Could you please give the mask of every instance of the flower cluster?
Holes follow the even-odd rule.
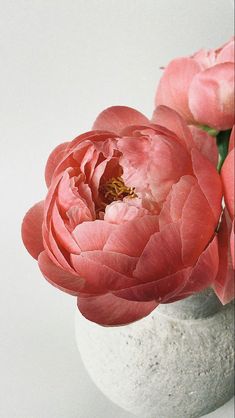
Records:
[[[150,120],[135,109],[122,106],[114,106],[103,111],[97,118],[91,131],[80,135],[71,142],[62,143],[49,156],[45,174],[48,192],[44,200],[32,207],[25,216],[22,227],[22,235],[25,246],[38,263],[45,278],[56,287],[77,297],[79,309],[86,318],[102,325],[123,325],[137,320],[147,315],[161,303],[169,303],[182,299],[212,286],[222,303],[227,303],[233,298],[234,234],[234,128],[234,40],[215,51],[201,51],[189,58],[176,59],[166,67],[156,93],[156,107]]]

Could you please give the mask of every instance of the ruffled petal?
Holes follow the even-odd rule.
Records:
[[[104,247],[104,251],[110,251],[125,254],[134,257],[139,257],[150,238],[152,234],[158,231],[158,221],[157,216],[146,215],[142,217],[118,226],[109,237]]]
[[[235,60],[235,53],[234,36],[232,39],[223,46],[217,56],[217,63],[232,62],[234,62]]]
[[[187,149],[191,149],[194,144],[191,132],[184,119],[174,110],[166,106],[161,105],[156,108],[153,114],[152,118],[152,122],[166,128],[174,133],[183,146],[186,146]]]
[[[157,306],[157,302],[153,301],[149,302],[136,302],[128,301],[121,299],[117,297],[112,294],[106,294],[101,296],[84,298],[78,297],[78,307],[84,317],[91,321],[99,324],[105,326],[116,326],[125,325],[136,321],[150,314]]]
[[[163,229],[165,225],[173,222],[177,222],[181,220],[184,206],[192,189],[197,182],[194,176],[185,175],[187,176],[182,176],[178,182],[172,186],[172,188],[165,201],[159,216],[159,221],[160,229]]]
[[[230,247],[231,255],[233,270],[235,270],[235,221],[233,221],[231,232],[230,239]]]
[[[102,250],[110,236],[112,232],[116,230],[117,226],[113,224],[100,220],[96,220],[91,222],[84,222],[76,227],[73,232],[73,236],[82,251]]]
[[[57,204],[55,203],[53,207],[52,214],[52,224],[54,228],[56,239],[57,242],[68,252],[78,254],[80,253],[80,249],[78,245],[71,234],[66,227],[62,218],[59,212]]]
[[[211,242],[204,251],[203,251],[193,269],[191,274],[188,279],[187,283],[184,289],[183,288],[183,293],[188,295],[202,291],[208,287],[213,285],[215,279],[218,272],[219,263],[218,242],[216,235]]]
[[[66,150],[68,149],[69,142],[66,142],[59,145],[53,150],[48,159],[47,162],[45,170],[45,178],[47,186],[48,187],[50,186],[53,175],[55,170],[58,165],[63,159],[66,154]]]
[[[179,58],[170,62],[170,63],[166,68],[162,77],[159,84],[156,95],[155,104],[156,106],[160,105],[164,105],[169,107],[179,112],[184,118],[188,122],[193,122],[194,120],[188,105],[188,94],[189,88],[194,77],[201,69],[200,64],[191,58]]]
[[[112,253],[106,253],[104,252],[102,256],[94,251],[84,252],[79,255],[71,254],[71,260],[73,265],[79,276],[85,278],[86,288],[86,292],[95,293],[105,293],[109,290],[116,290],[135,285],[138,281],[130,276],[136,264],[136,260],[129,258],[129,276],[124,273],[125,269],[125,265],[122,272],[122,266],[117,267],[118,258],[121,264],[125,261],[121,258]]]
[[[72,295],[77,295],[79,291],[83,290],[84,284],[84,280],[77,275],[76,274],[72,274],[55,265],[52,261],[48,256],[46,251],[43,251],[40,255],[38,259],[39,268],[46,279],[53,285],[63,291]]]
[[[230,152],[226,158],[224,163],[222,167],[221,174],[223,185],[224,194],[225,200],[226,205],[230,215],[231,219],[233,219],[235,215],[235,192],[234,194],[235,184],[234,178],[235,174],[234,172],[235,166],[235,148],[233,148]]]
[[[235,295],[234,290],[234,270],[232,265],[231,252],[230,254],[231,246],[231,240],[230,236],[231,226],[231,222],[225,214],[223,216],[218,235],[219,249],[219,266],[218,273],[213,284],[214,291],[215,291],[218,297],[223,304],[229,303],[233,299]],[[232,249],[232,254],[234,254],[234,246]]]
[[[169,276],[167,276],[161,279],[146,283],[136,285],[136,286],[124,289],[114,292],[115,295],[124,299],[135,301],[150,301],[154,298],[158,303],[165,303],[172,298],[179,294],[184,288],[187,282],[188,277],[190,276],[191,268],[187,268],[179,271]]]
[[[210,206],[215,219],[216,224],[218,223],[221,213],[222,191],[222,185],[220,177],[218,173],[209,160],[202,155],[195,147],[192,151],[192,155],[193,169],[199,185]]]
[[[32,257],[37,259],[39,255],[44,249],[43,241],[42,236],[42,227],[44,212],[44,201],[40,201],[31,208],[26,214],[23,220],[22,227],[22,239],[26,248]]]
[[[213,213],[207,199],[202,192],[198,184],[197,184],[191,189],[182,211],[182,219],[180,231],[182,242],[182,256],[184,265],[188,266],[194,264],[211,239],[217,226],[218,220],[215,220]]]
[[[217,166],[219,157],[218,154],[218,149],[216,145],[216,139],[203,130],[197,127],[192,125],[190,128],[193,138],[194,143],[203,156],[207,158],[216,168]]]
[[[189,90],[189,106],[194,118],[197,122],[214,128],[220,130],[230,129],[234,124],[234,104],[235,100],[234,95],[234,64],[230,63],[221,63],[223,64],[218,64],[199,73],[194,77]]]
[[[116,134],[120,134],[122,130],[128,126],[133,125],[148,125],[150,122],[144,115],[138,111],[132,108],[124,106],[114,106],[108,108],[99,114],[93,125],[93,129],[98,130],[106,130],[111,132],[115,132]]]
[[[133,276],[139,278],[140,282],[157,280],[166,276],[168,276],[180,270],[184,267],[182,262],[181,251],[182,244],[181,243],[179,224],[174,223],[165,226],[163,230],[157,232],[150,237],[139,260]]]

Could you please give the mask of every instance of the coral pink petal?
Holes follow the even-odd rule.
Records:
[[[136,266],[138,259],[137,257],[131,257],[125,254],[117,253],[109,251],[95,250],[91,251],[87,251],[82,253],[81,255],[94,262],[108,267],[113,270],[127,276],[127,277],[131,277],[134,270]]]
[[[165,225],[173,222],[177,222],[181,220],[182,216],[183,209],[186,201],[187,200],[192,188],[197,182],[194,176],[187,175],[181,177],[179,181],[173,185],[171,190],[167,197],[167,198],[163,205],[161,212],[159,216],[159,221],[160,229],[163,229]]]
[[[117,226],[115,231],[111,234],[106,243],[104,247],[104,251],[111,251],[128,255],[134,257],[140,256],[145,246],[149,240],[152,234],[158,231],[158,223],[157,216],[152,216],[146,215],[141,218],[138,218],[134,220],[121,225]]]
[[[80,249],[78,245],[71,234],[66,227],[62,218],[59,212],[59,210],[57,204],[55,203],[53,207],[52,216],[52,223],[54,228],[56,239],[57,242],[67,251],[71,253],[79,254],[80,253]]]
[[[156,108],[153,114],[152,118],[152,122],[159,125],[164,127],[173,132],[179,139],[182,145],[186,146],[189,149],[191,149],[193,145],[192,135],[189,128],[183,118],[174,110],[166,106],[161,105]]]
[[[192,122],[193,118],[188,105],[188,93],[190,85],[195,75],[201,70],[201,66],[194,60],[190,58],[179,58],[170,62],[170,63],[166,68],[162,77],[159,84],[156,95],[155,104],[156,106],[160,105],[164,105],[169,107],[179,112],[184,118],[188,122]]]
[[[235,221],[233,221],[231,233],[230,240],[230,247],[232,263],[233,268],[235,271]]]
[[[68,271],[73,272],[73,270],[70,264],[69,254],[59,243],[56,239],[55,229],[54,229],[53,225],[50,225],[49,228],[47,241],[48,243],[48,247],[50,248],[49,253],[50,255],[52,252],[53,258],[55,257],[58,263],[60,267]]]
[[[230,247],[231,241],[229,243],[230,237],[231,222],[224,214],[222,220],[218,235],[219,249],[219,266],[218,273],[214,282],[213,287],[216,293],[220,300],[224,304],[228,303],[235,297],[234,290],[234,270],[232,266],[232,263],[230,251]],[[234,253],[234,246],[233,251]]]
[[[101,264],[99,259],[95,259],[95,257],[92,257],[90,253],[85,252],[80,255],[76,255],[72,254],[71,259],[73,265],[79,276],[84,278],[86,283],[86,292],[91,293],[96,293],[100,292],[104,293],[108,290],[116,290],[131,286],[134,286],[137,282],[137,280],[120,273],[114,270],[105,264]],[[107,255],[107,259],[113,255]],[[130,264],[130,274],[132,267]],[[107,265],[110,261],[106,261]]]
[[[76,227],[73,232],[73,236],[82,251],[102,250],[110,236],[112,232],[116,230],[117,226],[101,220],[97,220],[90,222],[84,222]]]
[[[182,242],[182,257],[185,266],[193,265],[196,261],[201,253],[205,248],[213,235],[219,219],[216,221],[206,198],[202,192],[198,184],[196,184],[191,190],[183,208],[182,215],[182,221],[180,230]]]
[[[235,174],[234,169],[235,171],[235,148],[233,148],[230,152],[226,158],[224,163],[222,167],[221,174],[223,185],[225,201],[227,207],[230,215],[232,219],[234,218],[235,214],[235,197],[234,193],[235,189],[235,184],[234,180]]]
[[[45,170],[45,178],[47,186],[49,187],[51,183],[51,180],[53,176],[55,170],[58,165],[63,159],[66,154],[66,150],[68,149],[68,142],[58,145],[54,150],[53,150],[48,159],[47,162]]]
[[[44,200],[34,205],[26,214],[23,220],[22,227],[22,238],[25,246],[31,256],[37,259],[39,255],[44,249],[43,241],[42,236],[42,228],[44,209]]]
[[[234,38],[224,46],[218,54],[217,59],[217,63],[230,62],[234,62],[235,58],[235,51]]]
[[[43,251],[40,255],[38,259],[39,268],[44,276],[51,284],[60,289],[68,293],[77,296],[78,292],[82,290],[84,286],[84,280],[76,275],[70,273],[55,265],[47,255],[46,251]]]
[[[201,72],[194,77],[189,90],[189,106],[195,120],[199,123],[221,130],[231,129],[234,124],[234,64],[230,63],[225,63],[216,65]]]
[[[191,271],[191,268],[187,268],[179,271],[171,275],[158,280],[142,284],[129,288],[124,289],[114,292],[115,295],[124,299],[136,301],[150,301],[154,298],[158,303],[162,303],[166,302],[173,297],[179,294],[186,284],[186,283]]]
[[[193,169],[196,177],[198,181],[199,185],[207,200],[209,204],[214,215],[215,221],[217,223],[219,219],[221,212],[222,190],[222,185],[220,177],[215,168],[208,159],[203,156],[195,147],[192,151],[192,155]]]
[[[109,139],[114,138],[114,135],[109,132],[95,131],[91,131],[77,137],[71,142],[69,144],[63,159],[60,162],[55,169],[53,177],[54,178],[62,173],[69,167],[79,168],[77,167],[81,164],[81,160],[88,147],[93,144],[98,144],[104,142]]]
[[[106,130],[112,132],[114,132],[119,135],[121,131],[128,126],[133,125],[149,125],[149,121],[143,114],[132,108],[123,106],[114,106],[108,108],[100,113],[93,125],[93,129],[100,130]]]
[[[190,294],[202,291],[213,284],[216,277],[218,270],[219,262],[218,245],[218,241],[216,236],[212,241],[205,250],[200,256],[195,266],[192,271],[192,272],[184,289],[183,288],[184,293]]]
[[[163,230],[152,235],[144,249],[133,275],[138,278],[141,282],[157,280],[165,276],[168,276],[183,268],[181,253],[181,240],[179,226],[177,223],[166,225]]]
[[[84,317],[91,321],[99,324],[105,326],[116,326],[125,325],[136,321],[150,314],[157,306],[157,302],[153,301],[149,302],[136,302],[128,301],[121,299],[117,297],[112,294],[106,294],[101,296],[84,298],[78,297],[78,307]]]
[[[194,143],[203,156],[207,158],[215,167],[217,167],[219,155],[218,157],[218,150],[216,144],[216,139],[210,135],[208,133],[197,127],[192,125],[190,128],[193,138]]]

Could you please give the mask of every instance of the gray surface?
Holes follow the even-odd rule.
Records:
[[[7,418],[127,418],[128,416],[103,397],[90,381],[82,365],[75,345],[74,328],[75,300],[53,288],[43,280],[34,261],[28,256],[22,246],[20,238],[20,224],[24,213],[32,204],[44,196],[43,171],[46,159],[52,148],[65,139],[71,139],[80,132],[89,129],[94,118],[102,108],[115,104],[124,104],[137,107],[148,115],[152,113],[152,102],[157,78],[160,74],[159,68],[175,56],[187,54],[203,46],[212,47],[224,42],[231,36],[233,23],[232,6],[230,0],[65,0],[0,0],[0,165],[1,169],[0,242],[1,265],[0,300],[0,417]],[[233,418],[232,401],[221,410],[213,414],[211,418]]]

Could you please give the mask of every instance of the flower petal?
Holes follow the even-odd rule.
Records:
[[[58,165],[63,159],[66,154],[66,151],[68,147],[69,142],[65,142],[57,146],[51,153],[47,161],[46,167],[45,170],[45,178],[47,186],[49,187],[55,170]]]
[[[115,260],[111,260],[114,254],[106,253],[103,258],[103,265],[101,262],[101,257],[98,256],[98,254],[92,255],[92,251],[90,252],[84,252],[79,255],[71,254],[71,260],[75,269],[80,277],[84,277],[86,286],[85,291],[92,294],[95,293],[105,293],[109,290],[116,290],[135,285],[137,282],[137,280],[133,278],[119,272],[115,263]],[[129,273],[130,275],[136,263],[136,259],[132,259],[134,260],[128,264],[130,268]],[[116,271],[112,268],[112,267],[116,267]]]
[[[234,62],[235,58],[235,51],[234,40],[234,36],[232,39],[223,46],[218,54],[217,59],[217,63],[230,62]]]
[[[67,252],[71,252],[76,254],[80,254],[80,249],[78,245],[71,234],[66,227],[62,218],[59,212],[58,206],[57,205],[55,201],[52,212],[52,224],[54,228],[53,228],[55,232],[56,240]]]
[[[147,244],[137,264],[137,266],[134,272],[134,277],[138,277],[141,282],[157,280],[165,276],[168,276],[183,268],[181,253],[181,240],[179,228],[179,224],[175,223],[165,225],[164,229],[150,236]]]
[[[83,290],[84,284],[84,280],[77,275],[70,273],[55,265],[48,256],[46,251],[43,251],[40,255],[38,259],[39,268],[46,279],[53,285],[61,290],[73,295],[77,295],[79,291]]]
[[[104,251],[111,251],[128,255],[134,257],[138,257],[142,252],[151,235],[158,231],[158,223],[157,216],[146,215],[141,218],[136,219],[117,226],[113,233],[109,237],[104,247]]]
[[[196,177],[198,181],[199,185],[207,200],[210,206],[215,218],[215,222],[218,223],[221,213],[222,189],[222,185],[220,177],[218,173],[209,160],[202,155],[195,147],[192,151],[192,155],[193,169]]]
[[[234,171],[235,165],[235,148],[233,148],[230,152],[226,158],[222,167],[221,174],[223,185],[224,194],[225,200],[226,205],[230,215],[231,219],[233,219],[235,215],[235,206],[234,208],[235,203],[234,199],[235,199],[234,193],[235,185],[234,177],[235,175]]]
[[[189,90],[189,106],[194,118],[197,122],[214,128],[220,130],[224,130],[232,128],[234,121],[234,64],[226,62],[226,63],[218,64],[199,73],[194,77]]]
[[[193,186],[197,183],[196,179],[192,176],[187,175],[181,177],[179,181],[173,185],[171,190],[167,197],[166,201],[164,203],[161,211],[159,217],[159,221],[160,229],[163,229],[165,225],[173,222],[177,222],[181,220],[182,216],[183,209],[186,202]]]
[[[106,294],[101,296],[84,298],[78,297],[78,307],[84,317],[91,321],[99,324],[105,326],[116,326],[125,325],[131,323],[140,319],[150,314],[157,306],[157,302],[153,301],[149,302],[136,302],[128,301],[121,299],[117,297],[112,294]]]
[[[189,128],[183,118],[174,110],[166,106],[162,105],[156,108],[153,114],[152,118],[152,122],[161,126],[163,126],[177,135],[182,145],[186,146],[186,148],[191,149],[193,145],[193,140],[191,132]]]
[[[216,139],[210,135],[208,133],[197,127],[192,125],[190,128],[193,138],[194,143],[203,156],[207,158],[215,167],[217,167],[218,161],[218,150],[216,144]]]
[[[182,242],[182,257],[185,266],[193,265],[207,245],[213,235],[218,223],[219,219],[215,220],[213,213],[207,199],[202,192],[198,184],[195,184],[192,188],[183,207],[182,214],[182,219],[180,231]]]
[[[22,239],[26,248],[32,257],[37,259],[39,255],[44,249],[43,241],[42,236],[42,228],[44,209],[44,201],[40,201],[31,208],[26,214],[23,220],[22,227]]]
[[[232,240],[229,243],[231,227],[231,222],[228,217],[224,213],[218,234],[219,250],[219,266],[218,273],[216,277],[214,282],[213,287],[218,297],[223,304],[229,303],[233,299],[235,295],[234,280],[234,270],[232,266],[231,254],[234,254],[234,247],[232,248],[232,252],[230,255],[230,244]]]
[[[200,255],[196,264],[192,271],[192,272],[184,289],[183,288],[183,292],[189,295],[193,293],[200,292],[208,287],[213,284],[217,274],[218,270],[219,263],[218,246],[218,241],[216,235],[211,243],[207,247],[204,252]]]
[[[114,106],[108,108],[99,114],[93,125],[93,129],[98,130],[105,130],[119,134],[122,130],[128,126],[133,125],[148,125],[150,122],[144,115],[138,111],[132,108],[124,106]]]
[[[112,232],[116,230],[117,226],[113,224],[106,222],[102,220],[96,220],[91,222],[84,222],[76,227],[73,232],[73,236],[80,247],[81,251],[102,250],[110,236]]]
[[[131,277],[134,270],[136,266],[138,259],[137,257],[131,257],[125,254],[117,253],[109,251],[110,252],[99,250],[95,250],[91,251],[87,251],[82,253],[81,255],[89,260],[107,267],[128,277]]]
[[[201,70],[201,66],[194,59],[190,58],[179,58],[170,62],[170,63],[166,68],[162,77],[159,84],[156,95],[155,104],[156,106],[160,105],[164,105],[169,107],[179,112],[184,118],[187,122],[191,122],[194,120],[188,105],[188,93],[190,85],[195,75]]]
[[[136,301],[150,301],[154,299],[159,303],[166,303],[168,300],[177,295],[179,295],[180,291],[184,288],[191,271],[191,268],[187,268],[179,271],[169,276],[164,277],[158,280],[155,280],[151,282],[136,285],[136,286],[120,290],[114,292],[115,295],[124,299]]]

